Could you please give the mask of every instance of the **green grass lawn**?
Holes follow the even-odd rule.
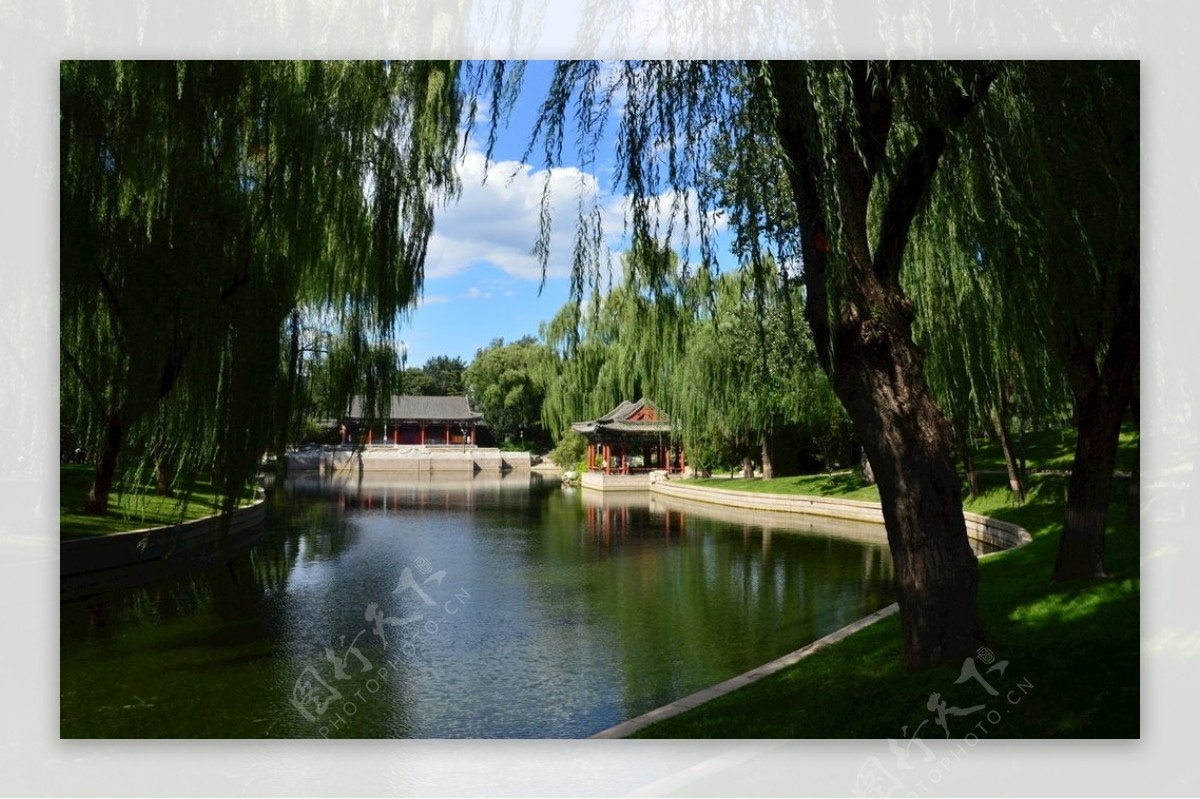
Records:
[[[170,525],[210,515],[221,510],[221,499],[210,482],[201,479],[188,495],[180,494],[174,498],[155,496],[153,484],[136,484],[130,479],[123,480],[115,489],[110,498],[110,513],[105,516],[85,514],[83,508],[94,477],[94,467],[86,465],[64,464],[60,466],[60,538],[65,539],[90,537],[144,528]],[[249,490],[243,501],[251,499],[255,495]]]
[[[1034,539],[1024,547],[986,557],[980,562],[980,606],[990,647],[1006,669],[981,675],[999,694],[993,697],[973,678],[958,684],[962,663],[911,674],[900,665],[900,618],[896,614],[770,677],[641,731],[636,738],[905,738],[922,725],[920,735],[925,740],[945,738],[927,704],[934,692],[949,706],[965,710],[984,706],[965,717],[946,716],[950,738],[962,739],[967,733],[994,738],[1065,737],[1139,737],[1139,527],[1125,519],[1129,480],[1115,480],[1106,551],[1108,579],[1052,584],[1050,578],[1065,513],[1066,477],[1047,474],[1030,476],[1028,501],[1016,505],[1000,476],[987,476],[984,495],[965,504],[966,510],[1020,524]],[[870,498],[852,474],[834,476],[833,491],[821,490],[825,475],[764,481],[721,480],[697,481],[727,488]],[[1120,464],[1130,467],[1136,454],[1136,436],[1124,436]],[[1037,464],[1061,462],[1044,436]],[[1058,449],[1072,450],[1074,442],[1056,432]]]
[[[783,477],[770,480],[733,478],[734,479],[716,478],[687,480],[687,485],[692,485],[760,493],[774,493],[790,495],[830,496],[844,499],[879,502],[878,489],[873,485],[864,485],[857,473],[849,471],[839,471],[831,474],[819,474]]]

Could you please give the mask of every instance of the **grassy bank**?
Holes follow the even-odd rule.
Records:
[[[999,476],[987,476],[985,496],[965,503],[967,510],[1020,524],[1031,533],[1033,543],[980,561],[980,605],[990,647],[997,661],[1009,662],[1003,671],[988,672],[978,659],[981,675],[999,695],[992,696],[974,678],[955,684],[962,674],[961,662],[914,674],[900,666],[900,621],[896,614],[770,677],[642,731],[637,737],[890,738],[901,740],[919,729],[922,739],[961,738],[969,732],[982,737],[1139,737],[1139,528],[1125,519],[1129,480],[1115,481],[1106,552],[1108,579],[1054,584],[1049,581],[1064,517],[1066,478],[1056,474],[1032,475],[1028,501],[1017,506]],[[722,487],[802,494],[828,478],[820,476],[769,481],[713,480]],[[1061,450],[1074,445],[1069,436],[1055,432],[1038,456],[1046,464],[1061,462]],[[951,709],[981,708],[962,716],[947,714],[948,737],[928,704],[934,692]],[[827,493],[861,499],[870,499],[848,474]],[[1131,466],[1136,452],[1136,435],[1124,437],[1121,465]]]
[[[198,481],[190,493],[171,497],[156,496],[153,483],[136,483],[128,478],[120,482],[110,499],[110,513],[104,517],[82,513],[94,474],[94,467],[86,465],[65,464],[60,466],[60,538],[65,539],[89,537],[145,528],[172,525],[210,515],[221,510],[221,498],[210,482],[203,480]],[[253,497],[253,491],[248,491],[245,502]]]
[[[753,479],[755,480],[715,478],[689,480],[687,485],[693,485],[760,493],[771,493],[806,496],[826,496],[852,500],[879,502],[878,489],[872,485],[865,485],[856,473],[849,471],[839,471],[829,474],[817,474],[785,477],[769,480]]]

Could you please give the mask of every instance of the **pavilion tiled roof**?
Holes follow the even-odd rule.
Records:
[[[607,434],[638,434],[642,435],[669,434],[671,430],[670,419],[648,399],[643,398],[636,402],[624,401],[609,412],[594,420],[574,423],[571,426],[575,431],[592,438]]]
[[[391,403],[387,419],[396,422],[480,422],[483,414],[472,411],[465,396],[428,396],[396,395],[391,398]],[[364,397],[356,396],[351,401],[348,417],[355,419],[364,419]]]

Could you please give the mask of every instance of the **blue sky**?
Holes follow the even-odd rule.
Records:
[[[550,171],[553,227],[549,264],[541,292],[542,270],[532,251],[538,235],[539,204],[546,171],[540,167],[536,147],[529,165],[521,163],[538,107],[543,98],[553,62],[530,62],[526,68],[523,92],[497,142],[483,183],[486,123],[474,131],[478,140],[470,143],[459,167],[462,189],[460,200],[439,211],[427,258],[422,302],[409,319],[401,324],[398,335],[407,347],[407,365],[419,366],[438,354],[459,357],[469,364],[477,350],[500,336],[508,343],[528,334],[537,335],[539,324],[551,318],[569,298],[571,256],[579,191],[596,192],[612,252],[621,252],[624,198],[611,194],[614,148],[606,145],[590,173],[568,163]],[[569,137],[562,151],[565,159],[573,158]]]
[[[527,334],[537,335],[539,323],[552,317],[569,297],[569,260],[578,181],[596,180],[602,203],[607,197],[607,178],[587,175],[575,168],[565,167],[553,170],[555,221],[549,268],[539,295],[542,271],[532,251],[538,234],[539,202],[546,171],[518,161],[524,152],[550,68],[550,62],[531,62],[526,69],[525,87],[505,129],[501,130],[484,185],[483,129],[476,128],[477,141],[471,142],[459,167],[462,190],[460,199],[439,211],[429,248],[422,301],[409,320],[401,324],[399,336],[407,345],[408,365],[419,366],[435,355],[458,356],[469,364],[477,350],[499,336],[511,342]]]

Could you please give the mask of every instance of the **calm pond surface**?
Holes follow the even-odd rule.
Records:
[[[584,737],[785,654],[891,602],[891,563],[882,529],[733,510],[637,494],[613,496],[562,488],[554,477],[514,473],[471,477],[367,477],[337,482],[294,476],[272,492],[268,530],[253,551],[224,567],[61,606],[61,737],[313,737],[524,738]]]

